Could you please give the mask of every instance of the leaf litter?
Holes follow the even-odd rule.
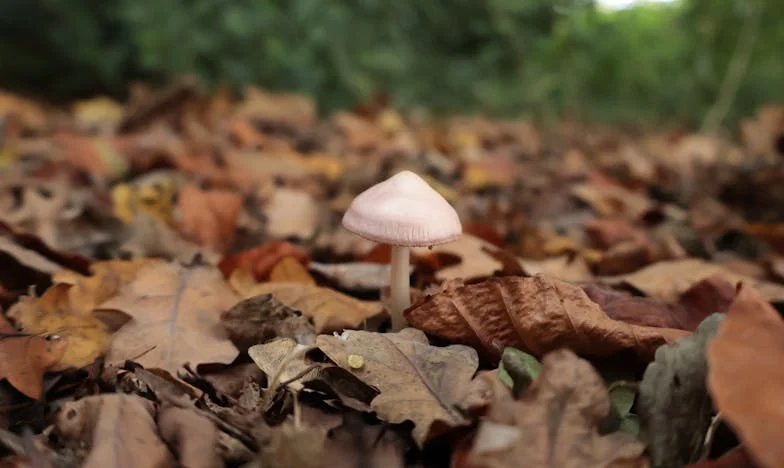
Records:
[[[679,132],[631,132],[566,122],[543,128],[529,122],[406,114],[384,99],[321,118],[312,100],[250,88],[240,95],[200,93],[196,83],[184,79],[158,91],[139,85],[126,105],[101,96],[60,110],[2,92],[0,118],[16,124],[0,127],[0,305],[3,311],[0,334],[0,440],[3,462],[42,466],[348,466],[365,467],[660,466],[778,466],[784,463],[778,441],[782,321],[776,310],[784,301],[781,267],[782,206],[775,180],[781,164],[774,151],[784,129],[744,122],[743,141]],[[465,234],[448,244],[412,247],[408,268],[412,305],[404,311],[409,327],[395,334],[389,331],[393,247],[353,236],[341,227],[341,218],[356,194],[404,169],[417,174],[456,209]],[[685,170],[697,157],[703,171]],[[720,150],[744,157],[718,158]]]

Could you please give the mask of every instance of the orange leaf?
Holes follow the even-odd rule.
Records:
[[[236,221],[242,207],[242,198],[235,193],[225,190],[201,190],[193,185],[187,185],[181,190],[178,201],[178,207],[181,215],[180,229],[185,235],[202,245],[222,252],[230,247],[235,237]]]
[[[780,429],[784,424],[784,407],[781,403],[781,396],[784,391],[784,369],[781,365],[784,355],[784,322],[776,310],[751,287],[740,285],[738,293],[716,335],[707,350],[709,369],[707,381],[710,394],[722,416],[735,431],[744,443],[751,456],[762,465],[772,467],[784,466],[784,446],[780,442]]]
[[[475,284],[464,285],[458,280],[447,281],[440,292],[420,299],[403,314],[411,325],[433,335],[480,349],[491,359],[499,360],[504,347],[511,346],[541,356],[549,351],[563,347],[569,347],[579,354],[593,356],[607,356],[628,348],[647,360],[652,359],[656,348],[690,334],[682,330],[635,325],[612,319],[578,286],[539,274],[531,278],[513,277],[491,278]]]
[[[262,281],[267,279],[274,266],[278,264],[283,257],[291,256],[303,263],[307,263],[309,259],[308,253],[301,248],[285,241],[278,241],[261,245],[252,249],[225,258],[217,265],[224,275],[228,278],[235,269],[243,269],[252,273],[256,281]]]
[[[0,334],[11,335],[0,338],[0,378],[6,378],[12,386],[29,397],[36,399],[40,398],[42,391],[42,382],[44,373],[60,361],[67,349],[67,340],[60,338],[55,338],[48,340],[39,336],[15,336],[17,332],[4,316],[0,315]]]
[[[271,282],[290,282],[308,284],[316,285],[315,281],[308,271],[297,258],[290,256],[286,256],[279,261],[271,271],[269,276]]]

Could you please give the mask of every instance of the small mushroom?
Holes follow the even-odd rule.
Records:
[[[398,331],[407,326],[402,312],[410,306],[409,248],[433,246],[454,241],[462,235],[462,227],[456,211],[444,198],[417,175],[409,171],[402,171],[390,178],[373,186],[361,193],[354,199],[343,217],[342,223],[345,228],[357,235],[373,241],[391,245],[390,300],[390,311],[393,331]]]

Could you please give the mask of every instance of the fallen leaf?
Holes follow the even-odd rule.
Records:
[[[303,388],[302,379],[317,373],[317,366],[311,367],[310,363],[304,354],[308,347],[290,338],[280,338],[265,343],[252,346],[248,349],[248,354],[256,365],[271,379],[278,375],[278,383],[289,382],[288,386],[292,389],[298,391]],[[294,379],[300,375],[301,379]]]
[[[239,299],[227,284],[218,270],[204,266],[185,267],[174,264],[162,263],[142,267],[133,282],[121,288],[118,295],[99,305],[98,309],[122,311],[134,318],[116,333],[107,356],[107,360],[122,360],[131,359],[148,368],[161,368],[175,376],[184,363],[231,363],[239,353],[220,326],[220,314],[233,306]]]
[[[246,270],[252,273],[256,281],[262,281],[268,279],[270,273],[273,267],[279,263],[281,259],[286,257],[291,256],[304,263],[307,263],[309,256],[307,252],[301,248],[290,243],[282,241],[277,241],[261,245],[252,249],[226,257],[220,262],[218,266],[225,276],[229,277],[233,271],[237,269]]]
[[[178,461],[180,466],[191,468],[217,468],[225,466],[217,453],[217,447],[218,431],[212,421],[190,409],[168,406],[160,409],[158,413],[157,421],[161,437],[172,448],[178,456]]]
[[[288,256],[281,259],[273,268],[270,273],[269,278],[270,282],[290,282],[315,285],[316,282],[299,260],[292,256]]]
[[[298,283],[263,283],[256,286],[244,295],[248,297],[265,294],[270,294],[287,306],[298,310],[313,321],[316,332],[320,333],[360,327],[365,321],[382,313],[382,308],[378,303],[359,300],[331,289],[317,286]]]
[[[649,210],[654,207],[654,203],[646,197],[617,185],[606,183],[591,182],[573,186],[571,192],[574,196],[587,204],[602,217],[620,216],[627,219],[638,220]]]
[[[764,296],[746,284],[742,284],[715,338],[708,346],[707,354],[709,366],[707,385],[711,396],[722,417],[741,439],[752,458],[762,466],[784,466],[784,447],[780,442],[777,428],[784,424],[784,410],[780,403],[780,396],[784,390],[784,369],[780,364],[784,351],[784,323],[776,310],[768,304]]]
[[[242,198],[235,193],[227,190],[202,190],[191,184],[182,188],[178,196],[179,222],[179,230],[188,238],[203,246],[214,249],[219,252],[225,252],[233,243],[235,235],[237,219],[242,208]]]
[[[680,296],[697,282],[712,276],[718,276],[734,284],[742,281],[758,290],[765,299],[775,302],[784,301],[784,286],[773,283],[758,280],[733,273],[720,266],[709,263],[699,259],[690,258],[688,259],[660,262],[656,263],[631,274],[611,277],[599,277],[600,281],[613,285],[626,284],[642,292],[647,296],[666,302],[672,303],[677,302]]]
[[[90,364],[107,351],[111,342],[111,334],[130,320],[129,316],[119,311],[105,311],[100,314],[83,313],[71,307],[69,292],[73,287],[66,284],[56,284],[48,289],[40,298],[32,297],[24,297],[9,310],[8,315],[21,325],[25,332],[39,335],[44,334],[58,335],[64,337],[68,344],[58,363],[52,366],[52,370],[59,371],[73,367],[81,368]]]
[[[392,423],[401,423],[407,420],[414,421],[413,437],[419,445],[453,427],[468,424],[467,420],[454,406],[466,398],[469,385],[478,367],[478,357],[473,349],[458,344],[442,348],[430,346],[423,332],[409,328],[397,333],[377,333],[361,331],[346,331],[345,339],[336,336],[322,335],[317,337],[317,346],[335,363],[354,374],[365,383],[378,389],[381,393],[371,401],[371,407],[383,419]],[[350,366],[349,359],[351,355],[361,356],[365,362],[359,368]]]
[[[491,276],[496,271],[502,269],[502,263],[487,252],[497,252],[498,248],[488,242],[473,236],[465,234],[455,241],[435,246],[431,248],[421,247],[411,249],[412,255],[421,257],[443,253],[458,256],[461,260],[459,264],[442,269],[436,272],[436,279],[445,280],[459,278],[466,279]]]
[[[39,399],[42,393],[42,383],[44,374],[58,363],[66,351],[68,344],[66,340],[58,337],[52,337],[48,339],[38,336],[27,336],[19,334],[4,316],[0,315],[0,334],[7,335],[0,338],[0,379],[7,379],[12,386],[30,398]]]
[[[559,347],[568,347],[580,354],[592,356],[607,356],[625,349],[632,350],[643,359],[649,360],[660,345],[671,342],[690,333],[682,330],[634,325],[612,319],[576,285],[539,275],[530,278],[512,277],[491,278],[475,284],[465,285],[458,281],[445,282],[438,293],[423,297],[403,313],[410,324],[430,334],[479,349],[494,362],[500,359],[503,348],[510,346],[540,356]]]
[[[723,318],[723,314],[714,314],[704,320],[693,335],[682,339],[671,345],[660,347],[656,352],[655,359],[646,370],[639,388],[638,412],[640,417],[641,437],[647,444],[653,467],[681,466],[698,460],[704,436],[711,422],[712,408],[706,385],[708,366],[706,355],[706,345],[714,336]]]
[[[544,358],[539,376],[517,402],[508,394],[494,402],[480,425],[469,456],[470,467],[509,468],[522,466],[595,467],[647,467],[648,463],[643,454],[645,447],[632,435],[621,432],[601,436],[597,427],[610,411],[610,401],[601,378],[588,362],[579,358],[569,350],[563,349],[548,353]]]
[[[278,188],[263,211],[268,221],[268,236],[279,239],[294,237],[300,239],[311,239],[315,234],[319,218],[319,207],[311,195],[306,192],[283,188]]]
[[[242,351],[254,345],[266,342],[278,337],[286,337],[295,339],[298,343],[311,344],[315,341],[315,333],[312,326],[300,312],[285,305],[270,294],[249,297],[239,302],[229,309],[221,314],[221,322],[232,342]]]
[[[124,394],[108,394],[97,396],[90,396],[77,401],[64,403],[56,418],[55,425],[57,432],[65,439],[75,444],[89,447],[90,451],[82,466],[89,468],[131,466],[143,468],[174,468],[177,464],[167,446],[159,437],[154,418],[155,411],[153,403],[139,396]]]
[[[541,368],[541,364],[534,356],[514,348],[508,347],[505,348],[498,368],[499,372],[499,379],[504,383],[511,388],[515,397],[522,395],[523,391],[535,380],[539,373]]]
[[[646,236],[642,231],[634,227],[628,219],[622,218],[603,218],[591,220],[585,223],[584,228],[586,234],[593,245],[601,249],[607,249],[616,244],[631,241],[646,241]]]

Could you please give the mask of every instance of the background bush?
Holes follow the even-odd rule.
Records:
[[[508,115],[531,114],[542,118],[566,115],[577,118],[638,123],[681,121],[698,125],[716,101],[740,37],[754,29],[749,61],[727,116],[730,121],[753,111],[759,104],[779,100],[783,96],[784,63],[777,57],[784,46],[784,8],[778,0],[686,0],[670,5],[644,5],[617,12],[600,11],[590,0],[151,0],[0,0],[0,85],[60,100],[106,92],[120,97],[133,79],[162,83],[184,73],[196,75],[210,87],[224,82],[240,87],[250,82],[271,89],[298,91],[315,97],[323,110],[347,106],[384,89],[400,107],[423,105],[439,111],[483,111]]]

